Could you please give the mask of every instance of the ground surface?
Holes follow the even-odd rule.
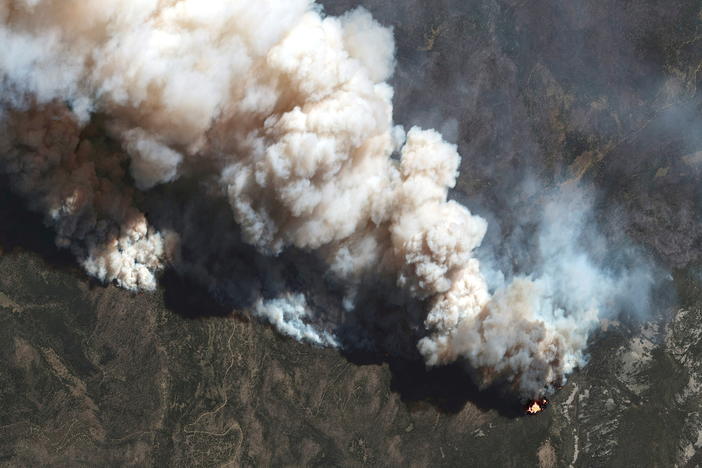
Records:
[[[398,45],[398,70],[395,76],[397,121],[439,128],[458,144],[464,159],[457,195],[477,212],[505,217],[539,200],[515,189],[527,168],[545,182],[543,191],[578,180],[595,188],[602,198],[598,211],[604,230],[623,232],[645,247],[672,275],[667,294],[678,297],[637,322],[626,318],[604,322],[590,345],[591,361],[556,394],[549,409],[537,417],[523,417],[515,405],[475,389],[461,369],[449,368],[427,373],[419,363],[391,359],[346,357],[336,351],[316,349],[281,338],[267,327],[226,314],[199,313],[205,298],[189,301],[167,290],[138,295],[88,281],[68,255],[56,250],[40,219],[25,212],[19,199],[0,191],[0,465],[12,466],[265,466],[269,465],[536,466],[694,466],[702,463],[702,234],[699,173],[702,166],[702,125],[699,91],[702,63],[702,8],[697,1],[676,0],[555,2],[550,0],[367,1],[363,2],[381,22],[394,26]],[[329,13],[338,14],[357,4],[353,1],[325,1]]]

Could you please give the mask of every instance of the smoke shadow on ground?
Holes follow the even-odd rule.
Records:
[[[234,221],[229,205],[221,194],[208,194],[195,182],[182,179],[168,187],[159,187],[146,194],[143,203],[149,222],[159,231],[173,235],[178,239],[176,251],[172,253],[171,266],[160,276],[159,283],[164,290],[165,304],[171,311],[187,318],[216,317],[242,315],[260,300],[274,299],[288,293],[304,293],[321,305],[325,305],[333,298],[324,264],[317,256],[291,248],[277,256],[264,255],[242,240],[240,229]]]
[[[288,249],[276,257],[266,256],[242,241],[239,230],[232,217],[229,205],[218,196],[205,193],[186,180],[150,192],[144,202],[148,219],[159,231],[175,233],[181,241],[177,261],[160,277],[160,284],[164,291],[165,305],[172,312],[182,317],[194,320],[213,317],[234,317],[247,321],[253,318],[250,311],[259,299],[273,299],[289,293],[304,293],[311,313],[310,320],[316,328],[333,332],[342,344],[340,355],[355,365],[380,365],[386,363],[391,374],[391,388],[410,409],[430,405],[442,413],[456,414],[470,402],[483,411],[496,411],[504,417],[514,418],[523,414],[519,400],[495,387],[482,390],[472,380],[469,370],[461,363],[428,369],[416,347],[417,340],[423,336],[426,304],[412,300],[391,282],[376,278],[361,283],[355,293],[355,310],[346,313],[343,306],[344,286],[329,275],[326,265],[318,256],[296,249]]]
[[[164,304],[167,309],[180,316],[189,319],[197,319],[215,317],[228,317],[245,318],[240,314],[234,314],[233,309],[216,300],[208,290],[202,284],[181,275],[173,269],[169,267],[159,279],[159,283],[163,291]]]
[[[340,353],[350,362],[356,365],[378,365],[387,364],[391,374],[391,391],[397,393],[410,411],[422,409],[431,405],[443,414],[458,414],[469,402],[482,411],[496,411],[500,416],[511,419],[524,416],[524,412],[518,399],[493,386],[485,389],[480,389],[472,379],[464,363],[458,362],[443,366],[428,368],[418,355],[416,359],[400,358],[383,353],[344,350]]]
[[[0,220],[0,249],[7,251],[19,250],[33,252],[39,255],[48,263],[56,268],[72,270],[78,273],[78,269],[74,256],[68,251],[57,247],[54,241],[55,233],[43,223],[42,216],[27,209],[24,201],[9,190],[6,178],[0,178]]]

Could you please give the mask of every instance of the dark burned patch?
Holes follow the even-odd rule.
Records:
[[[60,249],[54,244],[55,232],[44,225],[42,216],[27,209],[26,201],[17,196],[8,188],[9,184],[6,176],[1,176],[0,181],[0,228],[0,249],[7,251],[17,250],[35,252],[51,264],[58,267],[77,270],[76,262],[70,252],[64,249]]]

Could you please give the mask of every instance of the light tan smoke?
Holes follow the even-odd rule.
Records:
[[[447,197],[456,180],[460,161],[455,145],[447,144],[436,131],[413,128],[406,133],[392,121],[392,89],[386,82],[395,68],[393,35],[361,8],[338,18],[324,17],[310,0],[0,0],[0,68],[4,104],[1,164],[14,185],[57,230],[59,245],[72,247],[89,273],[133,290],[155,288],[155,276],[168,260],[168,234],[156,232],[134,205],[134,193],[190,175],[217,180],[248,243],[273,256],[289,246],[318,251],[338,277],[352,282],[368,274],[394,275],[400,287],[432,304],[426,323],[430,335],[419,344],[429,366],[464,358],[488,375],[509,379],[521,394],[534,398],[580,363],[592,315],[556,318],[544,312],[537,283],[522,279],[492,299],[472,253],[485,236],[487,223]],[[304,326],[304,299],[294,295],[290,302],[259,303],[255,310],[292,336],[333,345],[332,337],[285,326],[286,313]],[[113,138],[122,143],[122,153],[94,145],[83,133],[98,115]],[[401,153],[399,162],[390,157],[395,150]],[[127,160],[129,175],[122,173]]]

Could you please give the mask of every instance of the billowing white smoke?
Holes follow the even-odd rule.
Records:
[[[539,280],[520,279],[491,297],[473,252],[485,235],[487,223],[447,197],[456,180],[460,159],[455,146],[444,142],[436,131],[413,128],[406,133],[392,121],[392,89],[386,82],[394,68],[394,37],[361,8],[339,18],[325,17],[310,0],[0,0],[0,79],[2,106],[0,165],[13,184],[57,231],[59,245],[72,248],[88,273],[132,290],[155,288],[157,272],[166,265],[179,240],[173,235],[153,229],[134,203],[140,192],[186,175],[212,181],[228,199],[245,240],[264,253],[276,255],[289,246],[316,251],[337,277],[352,283],[370,275],[393,275],[401,288],[432,305],[425,323],[430,335],[418,344],[429,366],[463,358],[486,375],[486,383],[497,377],[508,379],[523,396],[537,396],[583,361],[582,351],[598,310],[577,304],[553,304],[549,271]],[[305,297],[294,296],[257,304],[254,313],[268,319],[286,334],[320,344],[335,345],[336,339],[305,324]],[[118,152],[92,135],[96,119],[123,148]],[[557,271],[566,276],[580,272]],[[390,157],[399,150],[399,161]]]
[[[538,241],[534,247],[538,270],[530,277],[516,277],[508,284],[497,280],[497,292],[490,298],[483,285],[472,286],[476,294],[464,294],[464,287],[456,297],[438,303],[430,313],[426,323],[434,325],[435,333],[420,341],[419,348],[430,364],[451,362],[461,355],[479,369],[484,384],[498,379],[518,378],[517,387],[524,389],[537,389],[545,383],[550,387],[564,384],[564,376],[586,362],[584,351],[590,331],[597,325],[599,310],[616,307],[621,301],[619,295],[639,294],[645,303],[652,280],[648,273],[652,270],[638,257],[627,261],[621,271],[604,269],[589,253],[592,242],[604,242],[603,236],[594,228],[592,202],[586,193],[576,190],[559,192],[560,198],[545,202],[537,231]],[[464,304],[469,296],[477,302]],[[458,317],[447,324],[447,317]],[[584,234],[588,234],[595,239],[586,239]]]
[[[259,299],[254,306],[253,311],[254,315],[267,321],[283,334],[304,342],[322,346],[339,346],[336,338],[326,331],[320,331],[305,321],[309,314],[309,307],[303,294],[288,294],[282,297],[270,300]]]

